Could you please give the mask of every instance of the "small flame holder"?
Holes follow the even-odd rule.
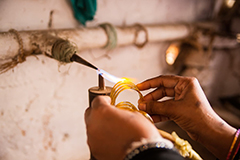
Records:
[[[111,90],[112,92],[112,87],[105,86],[104,78],[100,75],[102,74],[99,74],[98,79],[98,86],[93,87],[89,88],[88,92],[89,94],[89,105],[91,108],[91,103],[96,96],[105,95],[110,96]]]

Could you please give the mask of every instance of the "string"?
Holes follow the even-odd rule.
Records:
[[[10,29],[9,32],[14,34],[16,36],[18,44],[19,44],[19,50],[18,54],[14,56],[11,60],[0,65],[0,74],[1,74],[8,71],[9,70],[13,68],[19,63],[21,63],[25,61],[26,60],[26,56],[27,56],[29,55],[25,55],[23,47],[23,41],[18,31],[14,29]]]
[[[147,44],[148,40],[148,32],[146,28],[142,25],[138,23],[134,25],[135,31],[134,42],[135,46],[139,47],[137,48],[142,48]],[[144,42],[141,43],[137,42],[137,38],[139,37],[139,33],[142,31],[144,31],[145,35],[145,39]]]
[[[69,63],[72,62],[71,59],[73,55],[77,52],[77,46],[73,43],[67,40],[61,39],[60,38],[56,40],[52,47],[52,52],[51,50],[52,56],[51,54],[52,58],[53,58],[61,62]]]
[[[104,23],[99,25],[101,27],[102,27],[107,35],[108,39],[107,44],[103,47],[108,50],[112,50],[112,49],[116,48],[117,44],[117,33],[115,27],[109,23]]]

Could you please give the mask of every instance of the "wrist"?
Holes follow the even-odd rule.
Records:
[[[234,138],[234,136],[237,130],[228,124],[217,115],[215,116],[218,116],[211,119],[213,120],[207,123],[206,122],[205,129],[200,131],[199,134],[199,138],[198,142],[199,142],[202,144],[219,159],[226,159],[227,155],[228,152]]]
[[[240,135],[239,137],[240,133],[240,129],[239,128],[235,135],[234,140],[233,140],[227,156],[226,160],[232,160],[239,159],[240,157],[239,155],[237,157],[237,153],[238,154],[240,154],[240,150],[239,152],[240,146]]]

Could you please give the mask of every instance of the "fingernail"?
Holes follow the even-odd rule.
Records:
[[[136,86],[139,90],[141,88],[141,84],[137,84]]]
[[[140,110],[141,110],[145,111],[146,109],[146,104],[144,103],[140,103],[138,106]]]

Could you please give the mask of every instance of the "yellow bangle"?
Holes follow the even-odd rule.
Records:
[[[233,141],[227,156],[226,160],[229,160],[231,156],[233,148],[234,148],[236,142],[240,132],[240,128],[236,133]]]

